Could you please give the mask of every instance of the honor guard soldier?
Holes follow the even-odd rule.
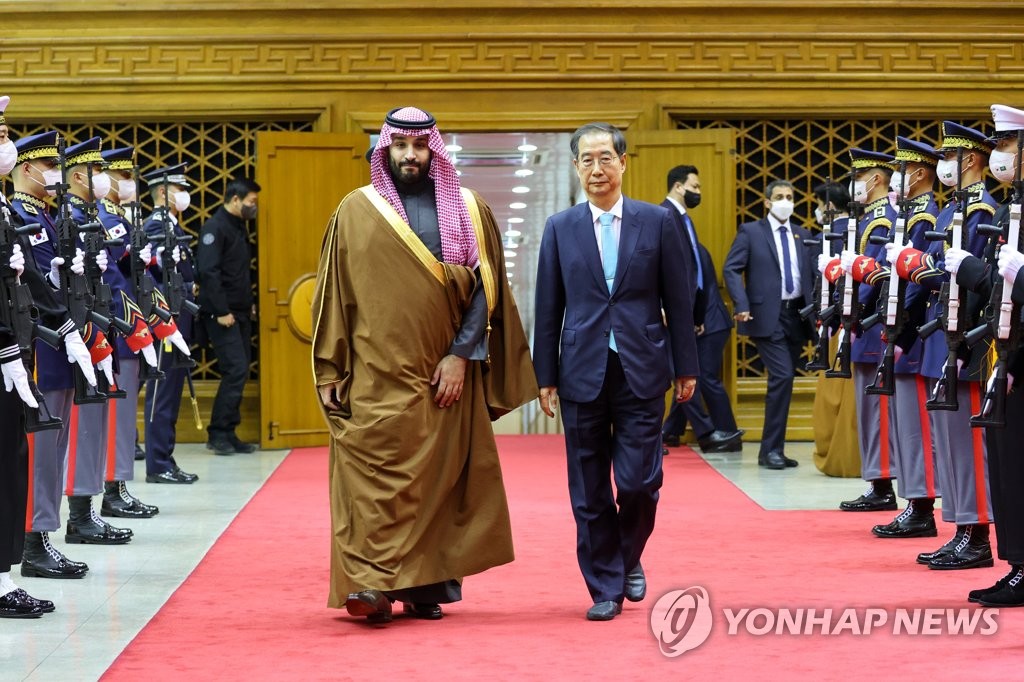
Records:
[[[988,527],[992,520],[985,449],[980,434],[971,428],[970,416],[980,411],[982,387],[979,379],[986,352],[980,345],[971,352],[963,341],[963,335],[975,326],[979,310],[968,310],[968,295],[949,291],[949,275],[943,267],[946,248],[964,249],[980,259],[988,239],[977,231],[977,225],[991,221],[997,205],[985,187],[984,175],[992,145],[981,132],[949,121],[942,122],[943,141],[936,151],[943,155],[936,170],[940,183],[955,190],[953,198],[937,217],[934,233],[948,238],[931,240],[926,252],[907,246],[896,259],[898,274],[928,292],[925,325],[936,329],[924,339],[921,373],[929,383],[928,415],[942,496],[942,519],[957,526],[954,536],[939,549],[918,555],[918,562],[940,571],[993,566]],[[947,334],[951,313],[955,329],[952,335]]]
[[[151,249],[146,241],[140,254],[131,254],[132,225],[124,218],[121,202],[135,202],[136,193],[132,176],[134,148],[126,147],[101,152],[105,167],[107,191],[101,195],[98,190],[98,218],[109,240],[121,240],[121,245],[108,247],[112,264],[104,274],[104,280],[111,284],[116,314],[131,331],[116,336],[113,342],[119,367],[118,384],[127,396],[122,400],[111,402],[110,432],[108,437],[114,439],[114,453],[107,465],[101,515],[128,518],[149,518],[160,512],[157,507],[145,504],[128,492],[126,481],[134,480],[134,463],[138,397],[140,385],[140,353],[148,369],[158,365],[153,335],[164,337],[159,329],[170,327],[153,314],[147,319],[136,299],[138,294],[132,281],[131,258],[138,256],[147,266],[151,259]],[[142,265],[142,276],[149,277]]]
[[[938,210],[934,195],[935,171],[939,156],[931,146],[898,135],[894,161],[898,168],[889,181],[890,197],[894,194],[899,210],[896,224],[892,227],[879,264],[885,273],[885,284],[881,285],[884,311],[897,310],[895,324],[885,324],[886,341],[893,346],[895,360],[891,377],[884,376],[889,372],[880,365],[875,383],[891,383],[893,391],[889,400],[889,418],[895,434],[893,453],[898,473],[899,496],[908,500],[908,506],[889,523],[872,527],[872,533],[882,538],[934,537],[937,533],[934,518],[934,501],[940,494],[935,475],[935,460],[926,412],[927,386],[924,377],[919,375],[922,345],[916,329],[922,321],[926,300],[919,286],[900,286],[899,279],[893,280],[894,288],[889,282],[889,276],[895,277],[893,263],[901,247],[909,245],[918,250],[928,248],[925,233],[933,230]],[[886,301],[895,289],[899,302]]]
[[[186,163],[151,171],[141,176],[148,186],[155,210],[144,222],[143,229],[151,244],[156,244],[159,257],[150,271],[159,282],[163,298],[174,317],[175,330],[161,346],[159,367],[166,377],[146,382],[145,413],[145,436],[147,483],[191,484],[198,480],[197,475],[183,471],[175,461],[173,455],[176,439],[176,426],[183,387],[193,364],[187,347],[192,335],[193,316],[185,302],[191,303],[194,278],[192,264],[186,256],[188,250],[184,246],[185,233],[180,224],[180,215],[190,206],[189,183],[185,174]],[[181,290],[172,290],[177,286],[176,279],[181,281]],[[175,304],[176,296],[183,300]]]
[[[63,352],[38,342],[35,347],[38,386],[51,413],[63,421],[63,429],[42,431],[34,436],[31,456],[32,486],[21,572],[23,576],[54,578],[82,578],[88,569],[86,563],[71,561],[52,545],[48,534],[60,529],[60,506],[69,454],[75,445],[71,442],[74,431],[72,423],[74,385],[72,360],[92,385],[96,382],[91,355],[82,340],[81,332],[70,318],[65,318],[57,330],[65,343]],[[17,140],[17,165],[12,174],[15,192],[10,205],[23,224],[38,223],[42,230],[29,238],[32,255],[28,260],[44,273],[55,289],[59,283],[59,271],[66,261],[57,254],[57,234],[55,222],[45,199],[53,195],[61,181],[61,172],[58,168],[57,131],[48,132]],[[71,266],[78,272],[84,272],[80,258]]]
[[[895,438],[889,419],[888,396],[870,395],[864,391],[874,378],[883,350],[880,326],[868,330],[859,330],[852,343],[851,362],[857,404],[858,440],[860,445],[862,478],[870,484],[869,490],[854,500],[841,502],[840,509],[847,511],[874,511],[893,510],[897,509],[892,483],[897,474],[892,456]],[[870,242],[871,235],[887,235],[896,219],[896,212],[888,198],[889,181],[893,172],[893,157],[884,153],[852,147],[849,151],[852,165],[852,197],[855,202],[864,206],[864,211],[857,224],[857,253],[844,248],[841,255],[842,269],[863,285],[859,288],[859,301],[864,315],[870,315],[876,306],[879,293],[877,285],[880,271],[875,259],[883,248]]]
[[[986,426],[985,435],[998,556],[1010,565],[1010,571],[991,587],[970,591],[968,601],[994,607],[1024,607],[1024,496],[1024,460],[1021,456],[1021,443],[1024,438],[1024,393],[1009,380],[1024,377],[1024,349],[1011,347],[1005,357],[998,357],[1000,343],[996,342],[997,366],[989,371],[999,377],[999,363],[1005,363],[1007,384],[1005,389],[999,384],[994,388],[1005,392],[1002,414],[993,415],[1005,424]],[[1021,308],[1024,303],[1024,258],[1018,236],[1017,243],[1001,243],[996,262],[992,263],[988,251],[984,260],[973,256],[968,250],[951,248],[947,251],[944,266],[955,277],[958,284],[982,295],[986,301],[995,281],[1001,280],[1004,288],[1010,292],[1013,322],[1019,325]],[[1010,204],[997,210],[994,222],[1003,228],[1000,242],[1006,242],[1014,228],[1020,228],[1021,187],[1017,182],[1021,177],[1020,136],[1024,135],[1024,110],[993,104],[992,111],[996,132],[990,140],[995,146],[989,158],[989,169],[998,181],[1016,184]],[[1000,299],[996,299],[995,315],[998,320]]]
[[[14,235],[13,230],[23,224],[11,211],[6,198],[0,192],[0,228],[3,232],[4,262],[0,262],[0,276],[4,295],[0,300],[0,306],[6,307],[1,318],[9,320],[8,324],[0,323],[0,366],[6,390],[0,392],[0,618],[34,618],[56,609],[52,601],[35,598],[16,585],[11,577],[12,566],[22,562],[25,534],[24,530],[29,472],[29,447],[26,435],[29,411],[40,409],[31,378],[31,363],[19,341],[13,296],[13,287],[26,286],[37,301],[32,301],[39,312],[39,323],[50,329],[58,329],[68,321],[67,313],[59,304],[30,259],[26,259],[30,247],[24,237]],[[5,113],[10,97],[0,97],[0,177],[8,175],[17,165],[18,150],[10,138]]]

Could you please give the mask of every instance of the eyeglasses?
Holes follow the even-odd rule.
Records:
[[[621,158],[609,154],[600,156],[596,159],[592,157],[585,157],[577,161],[578,165],[586,169],[592,168],[595,164],[595,162],[603,168],[609,167],[612,163]]]

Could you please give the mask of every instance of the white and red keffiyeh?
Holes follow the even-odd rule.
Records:
[[[434,121],[431,115],[415,107],[406,107],[390,111],[381,129],[380,135],[370,159],[372,185],[408,224],[408,217],[390,173],[388,148],[395,134],[411,137],[428,136],[428,146],[432,153],[428,176],[435,182],[435,195],[443,259],[445,262],[469,266],[474,269],[478,265],[479,254],[473,226],[464,200],[461,194],[458,176],[436,125],[424,127],[424,123]],[[386,121],[404,121],[410,124],[409,128],[398,127]]]

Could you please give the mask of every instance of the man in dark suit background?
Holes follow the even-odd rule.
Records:
[[[730,401],[720,377],[723,350],[733,324],[719,292],[715,267],[710,254],[699,240],[692,220],[686,210],[698,207],[701,199],[701,189],[697,168],[691,165],[680,165],[671,169],[667,176],[667,196],[661,205],[668,209],[677,228],[683,236],[691,271],[694,296],[693,314],[697,337],[697,346],[700,374],[693,399],[672,406],[662,429],[663,443],[677,447],[689,421],[703,452],[732,452],[741,450],[743,430],[738,430]]]
[[[676,400],[685,401],[693,395],[698,369],[689,280],[681,237],[664,208],[623,197],[620,187],[626,164],[626,144],[621,132],[610,124],[594,123],[581,126],[571,137],[573,163],[588,201],[550,217],[545,225],[538,265],[534,354],[542,410],[552,418],[560,394],[566,442],[569,491],[577,527],[577,557],[594,605],[587,611],[588,620],[610,620],[620,613],[623,598],[638,602],[646,595],[646,580],[639,560],[653,528],[662,475],[661,428],[666,388],[674,384]],[[613,498],[610,474],[613,466],[617,496]]]
[[[768,376],[764,423],[758,463],[769,470],[797,466],[797,462],[784,455],[785,436],[794,376],[804,347],[811,336],[810,324],[800,318],[799,310],[813,299],[813,272],[809,251],[802,243],[810,234],[791,220],[794,204],[794,188],[788,181],[775,180],[767,186],[765,203],[768,215],[761,220],[740,225],[723,268],[723,277],[734,304],[734,317],[739,322],[738,333],[752,337]]]

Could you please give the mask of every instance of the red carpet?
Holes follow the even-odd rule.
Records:
[[[912,563],[916,552],[932,549],[946,538],[890,541],[872,538],[868,527],[891,516],[834,512],[765,512],[690,451],[677,449],[667,460],[657,528],[643,560],[650,580],[647,601],[626,605],[623,614],[610,623],[590,623],[582,617],[590,602],[575,562],[575,539],[565,484],[563,443],[559,436],[499,437],[512,513],[518,559],[512,564],[466,580],[463,602],[446,607],[446,617],[437,623],[398,617],[389,626],[371,627],[325,607],[328,576],[327,466],[325,450],[293,451],[232,524],[185,583],[112,665],[105,679],[330,680],[392,678],[443,680],[599,679],[604,680],[706,678],[835,679],[858,675],[937,680],[1017,677],[1024,644],[1024,609],[1001,611],[995,635],[892,635],[892,617],[895,608],[962,608],[967,590],[991,584],[1005,572],[1004,567],[951,573],[932,571]],[[867,635],[795,635],[729,635],[723,609],[760,608],[887,609],[889,623]],[[715,626],[705,644],[676,658],[664,658],[649,629],[649,611],[660,594],[699,585],[709,593]]]

